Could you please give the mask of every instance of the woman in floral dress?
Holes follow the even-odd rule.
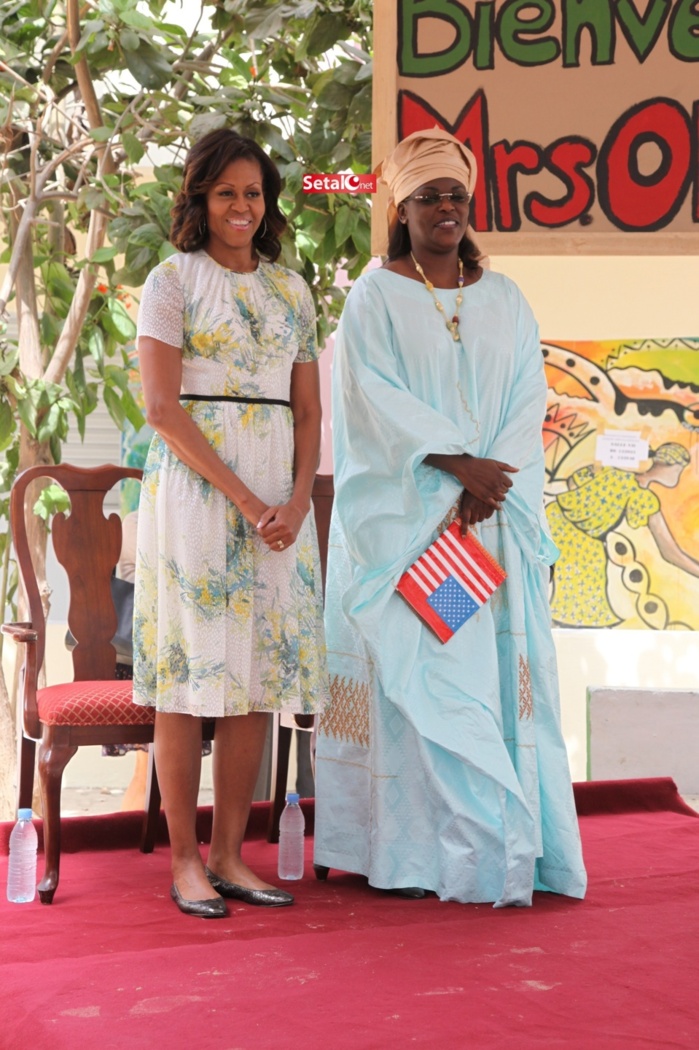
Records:
[[[178,251],[150,273],[140,302],[138,347],[147,419],[156,432],[145,467],[139,513],[134,635],[134,701],[156,708],[155,755],[172,850],[172,897],[181,911],[205,917],[225,916],[224,896],[270,907],[293,903],[291,895],[266,884],[242,862],[240,851],[262,752],[269,712],[313,713],[324,705],[327,690],[319,561],[310,495],[319,455],[321,417],[314,308],[302,277],[276,264],[286,222],[278,206],[281,178],[271,161],[254,142],[226,129],[207,134],[192,147],[185,162],[183,187],[174,205],[171,241]],[[200,773],[202,719],[216,719],[214,754],[214,819],[207,867],[202,863],[194,830]]]

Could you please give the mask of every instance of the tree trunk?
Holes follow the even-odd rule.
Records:
[[[33,264],[32,244],[30,239],[19,261],[16,285],[20,366],[24,374],[33,379],[42,375],[41,351],[38,324],[38,309]],[[15,786],[17,757],[16,734],[16,706],[21,658],[15,661],[15,672],[9,690],[3,672],[0,676],[0,819],[10,819],[15,812]],[[46,579],[47,527],[42,519],[27,512],[29,546],[32,553],[43,606],[47,611],[50,603],[50,593]],[[22,424],[20,431],[19,471],[35,465],[53,463],[49,445],[33,438]],[[39,481],[28,490],[26,512],[30,510],[44,486]],[[28,619],[26,599],[20,582],[18,598],[18,620]],[[39,686],[45,683],[45,672],[42,667],[39,677]]]

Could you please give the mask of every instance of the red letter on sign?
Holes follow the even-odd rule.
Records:
[[[694,174],[693,203],[693,221],[699,223],[699,158],[698,156]],[[699,101],[695,101],[693,108],[694,142],[699,143]]]
[[[535,191],[525,198],[523,206],[525,214],[530,221],[547,228],[561,227],[576,220],[589,211],[595,197],[593,180],[581,169],[593,163],[596,155],[596,147],[589,140],[575,136],[554,141],[544,152],[544,166],[560,179],[566,187],[565,196],[552,200]]]
[[[478,168],[478,175],[469,220],[475,231],[491,230],[491,216],[489,192],[490,174],[488,156],[488,122],[487,103],[483,91],[478,90],[462,110],[453,126],[420,98],[408,91],[400,91],[398,99],[398,127],[401,140],[413,132],[432,129],[436,124],[448,131],[467,146],[475,156]]]
[[[542,153],[541,148],[532,143],[524,141],[511,144],[505,141],[494,145],[492,150],[494,169],[493,185],[495,204],[496,229],[500,231],[512,231],[521,229],[521,222],[517,191],[517,171],[536,173],[542,169]]]
[[[691,179],[691,152],[692,136],[689,116],[681,105],[673,99],[657,98],[633,106],[622,115],[611,128],[600,151],[597,169],[599,203],[605,215],[619,229],[630,231],[653,231],[665,227],[677,214],[687,193]],[[660,151],[660,161],[650,175],[642,172],[639,163],[639,150],[650,143]]]

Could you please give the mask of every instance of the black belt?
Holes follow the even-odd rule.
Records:
[[[201,401],[220,401],[253,404],[262,404],[279,405],[290,408],[290,402],[286,400],[266,398],[223,395],[183,394],[178,397],[180,401],[188,400]]]

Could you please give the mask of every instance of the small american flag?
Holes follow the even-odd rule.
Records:
[[[481,607],[506,578],[506,573],[471,533],[461,537],[460,522],[456,519],[407,570],[399,579],[396,589],[444,644]]]

